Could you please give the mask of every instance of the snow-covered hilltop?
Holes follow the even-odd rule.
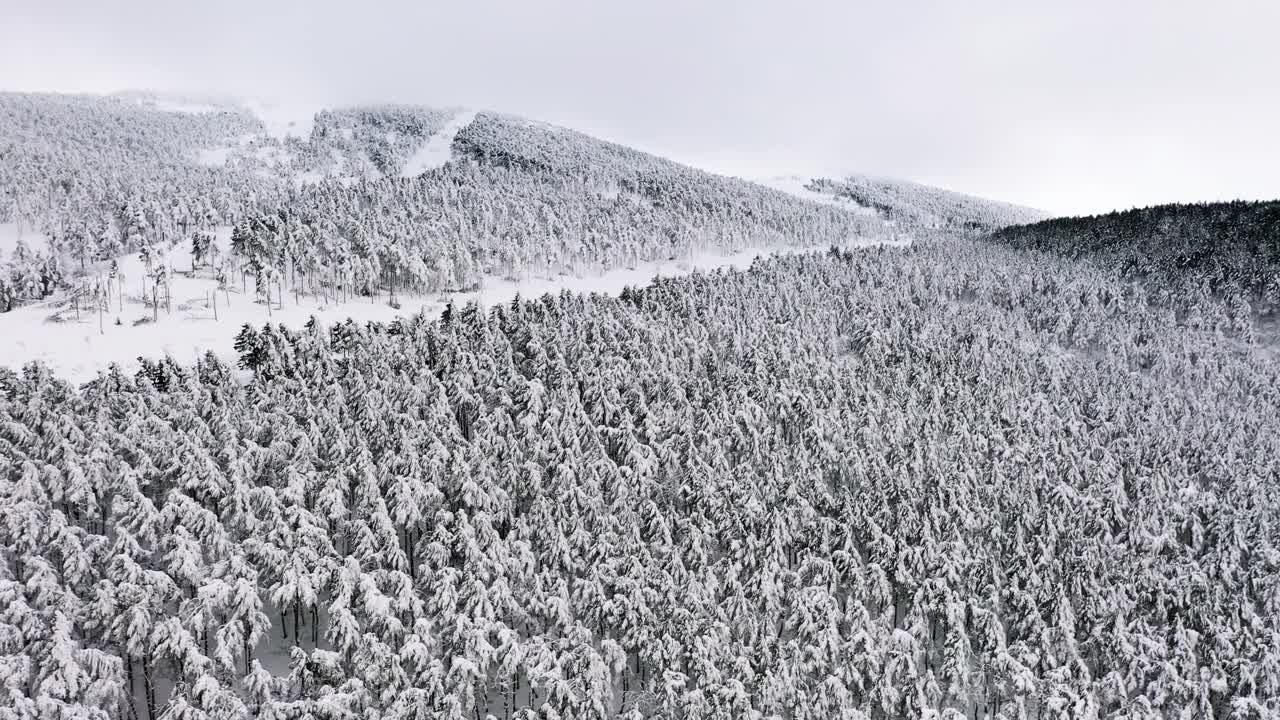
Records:
[[[954,192],[912,182],[854,174],[835,178],[817,177],[802,185],[805,193],[828,202],[849,204],[875,212],[889,221],[907,227],[969,232],[987,232],[1008,226],[1036,222],[1049,216],[1040,210]]]
[[[435,307],[447,296],[517,287],[526,294],[572,287],[602,275],[609,286],[646,279],[642,273],[733,262],[746,251],[909,242],[912,233],[845,201],[819,202],[737,179],[721,177],[562,128],[500,114],[397,105],[320,109],[131,93],[106,97],[0,93],[0,135],[11,158],[0,171],[0,331],[15,339],[0,349],[0,364],[17,365],[39,358],[82,380],[115,361],[134,368],[138,356],[172,353],[179,357],[223,347],[242,322],[300,324],[311,316],[385,318],[412,308]]]
[[[475,111],[459,111],[451,120],[430,136],[412,156],[404,163],[400,175],[407,178],[417,177],[427,171],[440,168],[453,160],[453,144],[457,133],[473,121],[476,115]]]

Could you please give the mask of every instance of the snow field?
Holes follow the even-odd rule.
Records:
[[[415,177],[429,170],[441,167],[452,160],[452,144],[458,132],[475,119],[476,111],[461,111],[438,132],[432,135],[412,157],[405,163],[401,173],[402,177]]]
[[[355,297],[344,302],[305,293],[286,285],[269,307],[256,296],[252,279],[231,278],[221,291],[206,267],[193,273],[189,246],[176,246],[159,260],[172,268],[168,298],[161,294],[158,308],[150,307],[151,282],[144,282],[145,267],[136,253],[117,258],[117,279],[111,283],[109,304],[102,312],[82,307],[78,311],[64,298],[19,307],[0,316],[0,366],[19,367],[37,359],[71,382],[86,382],[114,363],[131,372],[137,369],[139,357],[156,358],[168,355],[189,364],[209,350],[229,361],[234,362],[233,340],[244,324],[261,325],[268,322],[299,328],[314,316],[327,326],[347,320],[384,322],[420,312],[437,314],[451,301],[460,305],[473,300],[486,307],[510,301],[517,296],[532,297],[563,291],[615,294],[625,287],[648,284],[655,276],[676,276],[721,269],[745,269],[757,258],[826,248],[750,248],[731,252],[701,251],[687,257],[591,273],[563,273],[512,279],[488,275],[475,291],[415,296],[397,293],[398,309],[391,306],[385,293],[371,297]],[[229,251],[230,227],[220,227],[215,235],[220,254]],[[844,246],[851,248],[904,244],[852,239]],[[110,263],[102,263],[90,272],[105,277]]]
[[[849,211],[872,216],[877,214],[874,208],[862,206],[848,199],[839,198],[830,194],[813,191],[806,187],[810,181],[809,177],[796,175],[770,177],[753,181],[759,184],[810,201],[841,208]]]

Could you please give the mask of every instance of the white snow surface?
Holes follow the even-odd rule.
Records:
[[[156,98],[152,104],[158,110],[165,112],[194,114],[211,113],[216,113],[224,110],[216,105],[163,98]]]
[[[427,140],[414,155],[407,160],[401,172],[402,177],[416,177],[427,171],[441,167],[453,160],[452,145],[457,133],[473,121],[476,115],[475,111],[465,110],[460,112]]]
[[[20,225],[16,222],[0,223],[0,263],[9,260],[14,249],[20,239],[25,242],[28,248],[33,251],[44,250],[47,246],[47,236],[41,233],[29,225],[25,224]]]
[[[197,152],[196,160],[197,164],[208,167],[220,167],[225,166],[231,152],[232,148],[224,146],[218,147],[202,149]]]
[[[805,187],[812,181],[808,177],[797,175],[771,177],[755,180],[759,184],[811,201],[843,208],[850,211],[873,216],[877,214],[873,208],[860,205],[850,199],[837,197],[831,194],[816,192]]]
[[[178,273],[191,270],[189,247],[177,246],[165,258],[174,270],[171,282],[171,312],[166,311],[162,297],[157,322],[133,323],[153,318],[153,309],[141,301],[143,267],[136,253],[117,259],[124,292],[122,308],[118,289],[113,289],[109,308],[100,319],[98,311],[81,308],[78,318],[69,302],[53,299],[0,314],[0,365],[16,368],[35,360],[43,361],[61,377],[76,383],[89,381],[114,362],[130,373],[138,369],[137,357],[160,358],[167,354],[188,365],[210,350],[230,363],[235,362],[234,338],[246,322],[259,326],[269,322],[298,328],[314,316],[327,326],[347,320],[385,322],[421,311],[435,315],[451,300],[460,305],[474,299],[484,306],[507,302],[517,296],[532,298],[562,291],[615,294],[626,286],[643,286],[659,275],[667,277],[723,268],[745,268],[758,257],[828,248],[752,248],[728,253],[707,251],[669,261],[645,263],[629,268],[580,275],[564,273],[515,280],[486,276],[477,291],[421,296],[399,295],[400,310],[388,305],[386,293],[373,299],[360,297],[343,302],[283,290],[283,305],[269,309],[255,298],[251,279],[245,295],[239,278],[232,279],[226,292],[216,292],[217,320],[210,302],[217,284],[204,269],[193,277]],[[849,248],[907,244],[854,238],[844,245]],[[229,245],[230,227],[221,227],[216,234],[219,247],[224,253]]]
[[[262,121],[269,136],[283,140],[290,136],[306,139],[310,137],[314,123],[315,114],[323,109],[322,105],[302,102],[294,102],[286,103],[271,101],[250,100],[245,102],[245,107]]]

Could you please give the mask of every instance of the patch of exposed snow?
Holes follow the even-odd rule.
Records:
[[[803,176],[791,175],[773,177],[756,180],[757,184],[763,185],[804,199],[823,204],[839,207],[849,211],[872,216],[877,214],[873,208],[860,205],[850,199],[811,190],[806,187],[812,180]]]
[[[296,184],[300,187],[310,184],[317,184],[323,181],[328,175],[319,172],[311,171],[304,171],[297,174],[295,177]]]
[[[268,136],[282,140],[291,136],[306,139],[310,137],[314,124],[315,114],[323,108],[317,105],[304,103],[285,103],[250,101],[245,106],[262,121]]]
[[[226,291],[219,291],[206,270],[188,276],[191,265],[189,246],[173,247],[164,261],[174,268],[170,289],[171,311],[161,305],[156,322],[133,323],[158,315],[142,299],[143,266],[136,253],[118,258],[120,283],[111,292],[110,308],[99,317],[98,312],[81,310],[78,322],[74,312],[55,301],[21,307],[0,316],[0,365],[16,367],[37,359],[47,363],[59,375],[73,382],[89,381],[113,362],[130,372],[137,369],[139,356],[154,358],[168,354],[188,364],[209,350],[234,363],[233,341],[243,324],[279,323],[298,328],[312,316],[329,325],[347,320],[385,322],[421,311],[436,315],[449,300],[462,304],[473,299],[486,306],[509,301],[516,296],[535,297],[564,290],[615,294],[624,287],[645,285],[657,275],[668,277],[721,268],[745,268],[759,257],[827,248],[758,248],[729,252],[704,251],[682,258],[580,276],[569,274],[518,279],[486,277],[476,291],[420,296],[400,295],[401,310],[388,306],[385,293],[376,299],[358,298],[343,302],[283,290],[283,304],[269,310],[255,298],[251,279],[245,293],[240,277],[232,278]],[[217,245],[223,253],[229,247],[230,227],[221,227],[217,233]],[[905,244],[853,239],[844,247],[855,248],[884,244]],[[56,314],[60,322],[48,320]],[[217,303],[217,320],[212,303]]]
[[[291,162],[292,156],[288,152],[281,148],[273,145],[262,145],[256,149],[254,153],[255,157],[264,163],[271,166],[287,165]]]
[[[227,98],[214,95],[189,94],[143,91],[122,91],[111,96],[160,112],[195,114],[214,113],[235,110],[235,103]]]
[[[377,180],[386,177],[376,166],[366,152],[362,150],[358,152],[359,164],[362,169],[358,177],[371,180]],[[352,176],[352,182],[354,182],[357,176]]]
[[[197,164],[208,167],[220,167],[225,166],[232,149],[228,147],[203,148],[197,152],[196,160]]]
[[[8,261],[20,240],[24,242],[31,251],[41,251],[47,248],[48,240],[47,236],[26,223],[10,222],[0,224],[0,262]]]
[[[456,115],[437,132],[431,136],[405,164],[401,172],[401,177],[416,177],[429,170],[442,167],[453,159],[452,145],[457,133],[473,121],[476,115],[476,111],[461,111]]]
[[[347,166],[349,158],[336,148],[331,148],[330,153],[332,160],[332,166],[327,168],[323,171],[307,171],[299,173],[295,178],[299,187],[309,184],[317,184],[327,179],[334,179],[348,187],[355,183],[359,179],[349,174]]]
[[[195,103],[168,99],[158,98],[151,103],[154,108],[163,112],[195,114],[214,113],[221,112],[223,109],[211,104]]]

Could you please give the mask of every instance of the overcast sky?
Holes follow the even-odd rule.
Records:
[[[0,0],[0,89],[102,91],[130,88],[190,90],[331,103],[381,100],[500,109],[566,125],[711,169],[743,175],[854,171],[913,179],[1065,213],[1182,200],[1280,197],[1280,2],[1229,0],[915,1],[699,0],[456,0],[452,2],[208,0]]]

